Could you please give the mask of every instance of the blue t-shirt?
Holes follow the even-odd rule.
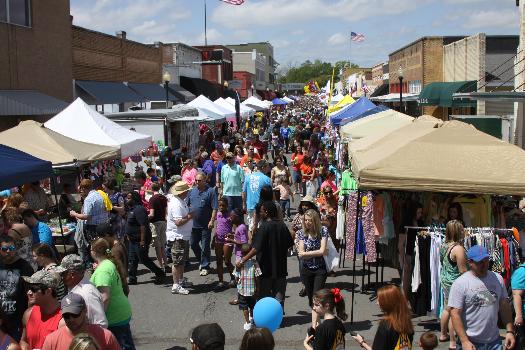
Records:
[[[281,127],[280,129],[280,133],[282,137],[286,139],[287,138],[289,138],[290,130],[288,127]]]
[[[512,290],[525,290],[525,264],[521,264],[513,273],[511,279],[511,286]],[[525,316],[525,301],[524,303],[522,299],[522,305],[523,313]]]
[[[38,221],[38,224],[34,227],[31,230],[33,238],[33,244],[42,243],[44,243],[52,247],[54,246],[52,235],[52,233],[48,225],[42,222]]]
[[[200,229],[208,227],[208,223],[210,222],[213,210],[217,210],[218,206],[217,195],[214,187],[207,186],[202,192],[196,187],[192,188],[189,193],[187,198],[187,202],[190,212],[193,212],[193,228],[198,228]]]
[[[211,176],[208,183],[211,187],[214,187],[216,182],[216,168],[213,161],[214,160],[208,159],[203,163],[202,170],[207,176],[211,175]]]
[[[269,177],[258,171],[257,171],[246,176],[243,185],[243,190],[246,194],[246,200],[247,210],[254,210],[260,199],[260,194],[262,187],[267,186],[271,186],[271,180]]]

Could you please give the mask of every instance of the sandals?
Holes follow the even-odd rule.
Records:
[[[233,305],[237,305],[239,304],[238,299],[235,299],[228,302],[230,303],[228,304]]]
[[[446,342],[450,340],[450,336],[448,335],[444,338],[443,339],[440,335],[439,340],[439,342]]]

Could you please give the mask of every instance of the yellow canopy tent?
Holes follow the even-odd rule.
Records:
[[[329,107],[328,112],[331,113],[337,111],[346,106],[355,102],[355,100],[349,95],[345,95],[342,100],[341,100],[336,104],[333,106]]]

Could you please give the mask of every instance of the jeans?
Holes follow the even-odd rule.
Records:
[[[129,323],[125,325],[113,326],[108,326],[108,330],[112,332],[120,346],[122,350],[135,350],[135,346],[133,340]]]
[[[149,245],[142,247],[140,246],[139,242],[134,242],[130,241],[128,249],[128,265],[129,281],[136,282],[137,278],[137,273],[138,263],[140,262],[156,275],[158,277],[162,277],[165,275],[164,271],[159,268],[150,258],[148,255]]]
[[[315,270],[310,269],[303,265],[303,276],[305,287],[308,297],[310,307],[313,307],[312,301],[314,293],[324,288],[327,276],[326,268],[322,267]]]
[[[290,217],[290,199],[286,199],[288,200],[280,200],[281,210],[282,208],[283,215],[286,215],[286,217]]]
[[[286,277],[274,278],[264,277],[260,277],[260,289],[259,298],[261,299],[265,297],[272,297],[279,301],[282,306],[284,311],[284,306],[286,287],[287,284]]]
[[[200,263],[200,269],[210,269],[211,251],[211,231],[207,228],[193,228],[190,241],[190,245],[193,252],[195,256]]]
[[[228,212],[230,212],[234,209],[243,209],[242,196],[222,196],[227,199],[228,203]]]
[[[502,350],[503,346],[502,347],[502,342],[499,338],[489,343],[481,343],[473,342],[471,343],[475,346],[476,350]],[[462,350],[462,346],[460,340],[459,342],[459,338],[457,338],[456,341],[456,350]]]

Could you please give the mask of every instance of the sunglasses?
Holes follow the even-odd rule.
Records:
[[[73,318],[74,319],[78,318],[82,314],[65,313],[67,314],[62,314],[62,316],[65,320]]]
[[[27,287],[27,291],[29,292],[30,291],[33,293],[43,292],[44,290],[45,289],[41,286],[35,285],[31,285]]]
[[[16,246],[2,246],[0,249],[1,251],[6,252],[11,251],[11,252],[16,250]]]

